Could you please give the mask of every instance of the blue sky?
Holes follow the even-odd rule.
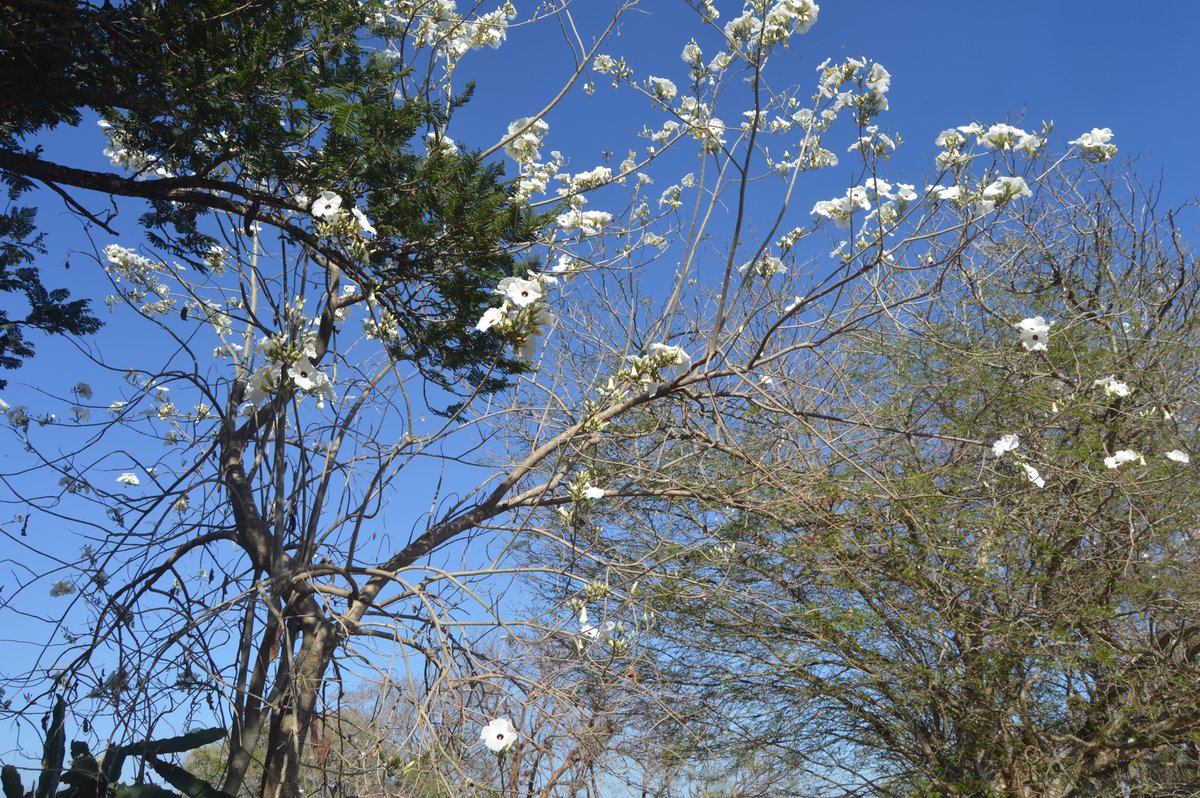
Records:
[[[997,4],[921,0],[902,2],[883,0],[825,1],[818,22],[808,34],[794,38],[791,51],[780,56],[798,83],[813,84],[815,66],[825,59],[864,56],[881,62],[892,74],[891,109],[880,122],[903,135],[908,143],[896,160],[919,166],[934,156],[933,140],[942,129],[971,122],[1021,121],[1032,131],[1044,120],[1054,120],[1058,146],[1093,127],[1111,127],[1123,158],[1139,156],[1139,173],[1150,178],[1165,170],[1167,199],[1176,203],[1196,195],[1191,131],[1200,117],[1195,104],[1194,37],[1200,26],[1200,5],[1188,2],[1127,3],[1018,0]],[[478,82],[477,98],[462,114],[470,118],[513,118],[532,112],[551,97],[551,81],[568,62],[556,40],[546,44],[546,30],[514,30],[505,49],[477,53],[470,62]],[[678,53],[697,29],[695,15],[673,0],[651,0],[627,15],[614,40],[601,51],[625,55],[641,77],[652,73],[685,84],[687,73]],[[572,152],[591,139],[598,140],[619,128],[621,119],[583,112],[553,127],[546,146],[567,149],[562,137],[569,135]],[[582,20],[606,18],[614,4],[598,0],[572,6]],[[718,1],[722,23],[738,13],[740,2]],[[707,52],[713,52],[714,31],[696,36]],[[527,56],[514,65],[512,48]],[[607,90],[600,78],[598,96]]]
[[[864,56],[882,63],[892,74],[891,109],[880,122],[907,142],[892,160],[893,179],[922,184],[935,150],[932,139],[943,129],[976,120],[985,123],[1009,121],[1036,131],[1043,120],[1055,120],[1055,148],[1093,127],[1111,127],[1120,161],[1138,157],[1137,172],[1146,180],[1165,175],[1165,202],[1174,206],[1195,196],[1196,175],[1192,132],[1198,120],[1191,53],[1200,23],[1200,5],[1187,2],[1148,3],[1020,1],[989,5],[927,0],[923,2],[825,1],[817,26],[778,58],[774,71],[806,86],[815,84],[815,66],[825,59]],[[552,24],[513,30],[504,49],[473,54],[463,66],[462,77],[478,80],[476,99],[457,116],[451,134],[469,146],[485,148],[501,136],[510,120],[536,112],[551,98],[571,60]],[[639,143],[630,134],[641,119],[651,119],[647,102],[627,89],[610,90],[604,77],[596,77],[597,93],[589,100],[578,86],[553,115],[545,149],[559,149],[570,156],[573,172],[593,167],[604,150],[616,150],[618,162],[625,147]],[[620,26],[617,37],[600,52],[626,56],[640,78],[651,74],[686,83],[686,69],[678,54],[693,35],[709,54],[716,49],[716,31],[696,31],[695,16],[675,0],[647,0]],[[91,296],[103,311],[104,280],[95,265],[70,253],[91,248],[59,200],[42,191],[40,221],[50,235],[45,274],[48,285],[70,285],[77,296]],[[75,382],[94,379],[71,342],[36,340],[40,355],[32,365],[7,375],[12,385],[2,396],[12,404],[33,403],[43,390],[64,395]],[[99,169],[105,165],[101,133],[89,121],[79,130],[61,130],[45,138],[50,156]],[[606,0],[577,0],[573,7],[585,40],[614,5]],[[113,323],[87,346],[130,346],[129,331]],[[121,243],[136,247],[136,209],[127,204],[116,226],[130,238]],[[796,207],[802,217],[814,200],[830,196],[824,187],[811,192],[802,187]],[[738,13],[741,3],[717,1],[724,21]],[[63,540],[62,555],[74,556],[76,544]],[[69,274],[56,266],[70,258],[75,266]],[[21,557],[21,553],[0,546],[1,556]],[[85,197],[91,207],[104,206],[103,198]],[[102,248],[109,238],[103,234],[96,242]],[[532,4],[516,0],[521,12]]]

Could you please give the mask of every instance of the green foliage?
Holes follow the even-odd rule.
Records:
[[[501,168],[464,151],[418,155],[413,148],[425,126],[443,126],[470,94],[443,100],[396,90],[410,72],[403,63],[376,54],[375,6],[355,0],[208,0],[190,3],[137,0],[119,5],[24,1],[4,4],[6,24],[0,45],[0,175],[22,191],[34,182],[145,199],[151,205],[141,220],[151,244],[200,268],[214,240],[205,215],[216,209],[243,217],[247,231],[256,223],[272,227],[370,290],[396,317],[403,333],[391,352],[451,391],[463,377],[476,376],[466,390],[502,388],[504,375],[522,370],[497,337],[471,334],[499,278],[522,271],[508,250],[531,239],[537,219],[513,205]],[[112,142],[111,152],[121,172],[98,172],[50,162],[22,139],[50,126],[81,123],[84,107],[100,113]],[[365,205],[379,234],[368,242],[316,232],[309,213],[310,199],[326,189],[340,194],[348,207]],[[35,292],[46,331],[80,333],[87,326],[86,305],[67,304],[65,295]],[[15,233],[32,236],[32,216],[25,214],[11,221]],[[15,339],[10,346],[17,358],[29,355]],[[32,254],[36,237],[19,251]],[[7,236],[18,249],[23,238]]]
[[[645,561],[652,550],[659,568],[630,576],[657,614],[658,675],[679,688],[671,717],[686,717],[690,733],[713,724],[697,755],[722,743],[737,751],[778,750],[816,772],[881,773],[897,796],[1125,794],[1130,785],[1175,784],[1200,770],[1193,742],[1199,725],[1200,630],[1194,531],[1200,500],[1192,467],[1165,457],[1170,450],[1196,452],[1200,277],[1195,259],[1155,227],[1152,213],[1131,219],[1107,188],[1073,177],[1043,184],[1048,196],[1008,234],[977,242],[938,280],[936,299],[860,328],[821,354],[838,376],[823,394],[777,391],[757,409],[733,400],[710,411],[717,424],[681,414],[659,428],[630,429],[671,473],[632,471],[651,458],[617,439],[596,447],[586,465],[594,472],[606,467],[650,494],[652,486],[697,498],[677,501],[648,500],[587,544],[608,560]],[[1054,321],[1047,351],[1026,351],[1013,325],[1038,313]],[[1007,433],[1020,435],[1020,447],[996,457],[991,443]],[[1104,459],[1125,448],[1145,456],[1114,469]],[[1109,376],[1127,385],[1128,394],[1105,391]],[[925,297],[932,286],[919,284],[903,290]]]
[[[36,233],[36,209],[10,205],[0,216],[0,292],[23,294],[28,309],[23,318],[11,318],[7,309],[0,309],[0,368],[13,369],[35,353],[33,344],[26,336],[26,330],[36,329],[49,334],[66,334],[83,335],[95,332],[101,324],[90,312],[88,300],[71,300],[67,289],[48,290],[42,282],[39,268],[31,265],[38,255],[45,252],[43,235]],[[18,188],[14,186],[9,191],[9,201],[16,199]],[[4,388],[7,382],[0,378],[0,388]]]

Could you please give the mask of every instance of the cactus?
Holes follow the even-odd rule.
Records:
[[[217,728],[202,729],[174,737],[121,745],[109,744],[101,762],[97,762],[85,742],[73,741],[70,747],[72,758],[70,770],[63,772],[63,761],[66,749],[64,724],[66,708],[65,700],[60,696],[56,700],[52,710],[41,762],[41,772],[34,798],[103,798],[107,795],[117,798],[180,798],[176,794],[157,785],[145,784],[117,785],[125,759],[130,755],[142,757],[161,777],[189,798],[232,798],[207,782],[194,776],[179,766],[158,759],[158,755],[182,753],[220,740],[225,737],[225,731]],[[3,798],[26,798],[18,770],[6,764],[2,769]],[[68,786],[56,794],[60,782]]]
[[[4,765],[0,776],[0,780],[3,786],[3,791],[5,798],[23,798],[23,788],[19,774],[16,768],[10,765]]]
[[[174,753],[182,753],[222,740],[226,735],[225,730],[218,728],[210,728],[198,730],[179,736],[141,743],[137,743],[124,746],[125,753],[146,757]]]
[[[179,798],[176,794],[171,792],[160,786],[151,784],[119,785],[113,793],[113,798]]]
[[[104,788],[98,763],[91,753],[86,743],[74,740],[71,744],[71,753],[72,757],[70,769],[61,777],[61,781],[69,786],[71,794],[76,798],[103,798]]]
[[[188,798],[232,798],[227,794],[214,787],[206,781],[195,776],[184,769],[171,763],[162,761],[151,755],[145,758],[157,774]]]
[[[41,772],[36,791],[36,798],[53,798],[59,783],[66,749],[64,721],[65,713],[65,701],[60,695],[56,700],[51,715],[51,721],[48,729],[41,762]]]
[[[106,784],[115,784],[119,781],[124,762],[128,754],[127,747],[113,744],[109,744],[102,759],[102,774]]]

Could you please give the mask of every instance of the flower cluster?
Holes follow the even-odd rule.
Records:
[[[818,65],[817,70],[820,75],[815,101],[832,100],[832,104],[821,113],[822,122],[827,125],[833,121],[842,109],[851,108],[855,113],[855,121],[862,129],[867,129],[873,117],[888,109],[887,95],[891,85],[891,73],[880,64],[868,62],[867,58],[851,58],[836,64],[830,58]],[[794,119],[807,129],[812,125],[804,118]]]
[[[1117,147],[1109,143],[1113,135],[1110,128],[1093,128],[1090,132],[1083,134],[1078,138],[1067,143],[1079,146],[1084,155],[1089,159],[1101,163],[1109,161],[1116,155]]]
[[[785,274],[787,270],[785,265],[780,258],[769,254],[765,254],[752,263],[743,264],[739,269],[742,274],[746,274],[766,280],[777,275]]]
[[[867,189],[861,186],[849,188],[844,196],[836,199],[819,201],[812,208],[811,213],[832,220],[839,227],[844,228],[849,226],[852,217],[855,212],[868,210],[872,208]]]
[[[992,448],[993,455],[998,458],[1015,451],[1020,445],[1019,436],[1010,433],[1004,435],[993,443]],[[1039,488],[1045,488],[1045,480],[1036,468],[1018,457],[1017,464],[1024,472],[1029,481]]]
[[[913,185],[901,183],[895,185],[878,178],[872,178],[862,185],[850,188],[843,197],[830,200],[817,201],[810,213],[832,220],[840,228],[848,227],[854,214],[858,211],[871,211],[867,218],[877,220],[881,228],[891,228],[898,220],[900,215],[918,196]],[[881,204],[876,210],[872,210],[872,200]]]
[[[601,631],[599,627],[589,623],[589,618],[586,607],[582,607],[579,616],[580,632],[581,636],[590,640],[594,640],[598,638]],[[615,622],[611,621],[605,621],[604,628],[606,632],[611,632],[615,630],[616,626]]]
[[[258,343],[256,349],[258,355],[265,361],[248,376],[246,401],[252,406],[259,404],[270,396],[291,388],[299,392],[301,396],[314,396],[317,400],[316,406],[320,409],[324,408],[326,402],[335,398],[332,380],[318,368],[314,338],[311,334],[300,341],[288,341],[282,336],[263,337]]]
[[[104,250],[107,263],[105,269],[117,284],[127,282],[128,286],[120,286],[128,302],[139,306],[141,312],[148,315],[160,315],[170,312],[177,303],[170,295],[170,286],[162,280],[164,266],[116,244],[109,244]]]
[[[489,308],[475,325],[475,329],[481,332],[493,332],[502,336],[510,342],[518,356],[531,361],[536,353],[537,339],[553,326],[554,318],[544,300],[547,287],[558,280],[553,276],[528,272],[526,278],[513,276],[505,278],[498,283],[495,292],[504,298],[500,307]]]
[[[1127,449],[1117,450],[1113,455],[1104,458],[1104,462],[1105,466],[1110,469],[1115,469],[1126,463],[1136,461],[1145,466],[1145,460],[1143,456],[1134,450]]]
[[[497,48],[505,41],[509,22],[516,17],[517,11],[512,2],[505,2],[500,8],[473,19],[466,19],[460,15],[455,0],[401,0],[394,5],[392,14],[401,27],[407,28],[418,46],[431,46],[452,65],[469,51],[487,47]]]
[[[1110,398],[1122,398],[1127,397],[1132,393],[1132,389],[1125,383],[1116,379],[1112,374],[1104,378],[1095,380],[1093,384],[1104,389],[1105,395]]]
[[[972,136],[986,149],[1005,151],[1019,151],[1031,156],[1036,153],[1046,144],[1046,138],[1003,123],[995,124],[986,129],[978,122],[945,130],[935,139],[935,144],[944,151],[937,156],[936,162],[939,168],[952,168],[966,163],[967,157],[964,149]]]
[[[677,114],[690,135],[701,143],[702,152],[710,154],[720,152],[725,142],[726,125],[721,119],[713,116],[709,106],[690,96],[682,98]]]
[[[557,225],[566,234],[576,233],[584,237],[600,234],[612,220],[612,214],[605,211],[588,211],[572,209],[556,217],[555,221]]]
[[[664,104],[669,102],[675,98],[677,94],[677,88],[674,82],[668,79],[651,76],[647,81],[649,91],[654,99]]]
[[[723,29],[731,48],[745,55],[760,48],[768,49],[777,44],[786,44],[791,35],[807,33],[817,21],[820,6],[811,0],[779,0],[769,5],[761,2],[747,4],[740,16],[728,22]]]
[[[977,207],[982,213],[989,213],[1018,197],[1032,197],[1032,192],[1023,178],[1018,176],[999,177],[983,189],[980,202]]]
[[[321,192],[311,205],[310,209],[313,217],[331,225],[338,225],[345,216],[342,206],[343,201],[341,196],[331,191],[326,190]],[[352,207],[349,214],[357,224],[358,230],[361,234],[375,235],[377,231],[370,222],[366,214],[357,207]]]
[[[692,363],[690,356],[679,346],[656,343],[649,345],[646,355],[627,355],[628,366],[617,374],[621,383],[636,387],[649,396],[654,395],[662,383],[672,380],[690,370]],[[616,383],[610,381],[610,387],[616,389]]]
[[[532,119],[528,117],[522,117],[510,123],[507,129],[507,142],[504,147],[505,153],[519,164],[532,163],[538,159],[543,139],[549,130],[549,125],[541,119]]]
[[[145,153],[140,152],[130,147],[126,137],[119,129],[106,120],[99,120],[97,123],[109,139],[109,146],[104,149],[103,153],[113,165],[127,169],[134,174],[135,179],[142,179],[153,176],[161,178],[175,177],[173,173],[159,160]]]

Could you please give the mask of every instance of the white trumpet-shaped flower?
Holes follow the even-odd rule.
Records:
[[[999,457],[1018,448],[1020,444],[1018,435],[1013,434],[1005,434],[993,443],[992,450],[995,457]]]
[[[1020,465],[1024,471],[1028,479],[1039,488],[1044,488],[1045,484],[1045,479],[1040,474],[1036,468],[1025,463],[1020,463]]]
[[[1118,380],[1112,375],[1094,381],[1094,385],[1104,389],[1106,396],[1122,398],[1129,396],[1132,390],[1126,383]]]
[[[535,302],[543,296],[541,287],[538,282],[518,277],[508,277],[501,280],[496,289],[497,293],[504,294],[508,300],[518,307],[526,307]]]
[[[1104,458],[1104,464],[1110,469],[1115,469],[1126,463],[1136,461],[1145,464],[1144,457],[1134,450],[1125,449],[1116,451],[1112,456]]]
[[[319,219],[331,220],[335,219],[341,207],[342,201],[341,197],[332,191],[322,191],[321,193],[313,203],[311,207],[311,212],[313,216]]]
[[[1050,325],[1054,322],[1048,322],[1041,316],[1027,318],[1015,325],[1019,333],[1019,340],[1022,346],[1028,351],[1046,351]]]
[[[516,741],[518,736],[515,728],[508,717],[492,720],[481,729],[480,738],[488,749],[497,754],[502,753]]]

